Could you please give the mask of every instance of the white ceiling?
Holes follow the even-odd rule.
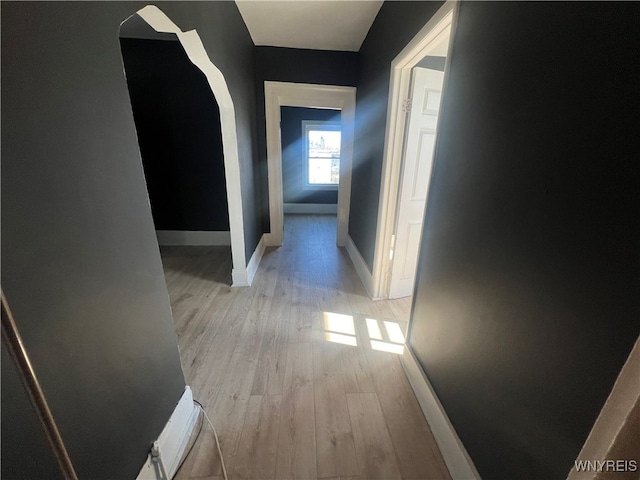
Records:
[[[383,2],[382,0],[360,0],[356,1],[330,0],[317,1],[313,0],[295,0],[281,1],[259,0],[235,0],[255,45],[324,50],[353,51],[359,50]]]

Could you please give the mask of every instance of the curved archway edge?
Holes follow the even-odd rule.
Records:
[[[234,105],[226,82],[222,73],[211,61],[196,30],[183,32],[167,15],[154,5],[147,5],[136,13],[158,33],[171,33],[176,35],[191,62],[203,72],[218,104],[220,116],[228,207],[233,268],[232,273],[232,286],[250,286],[251,280],[248,275],[245,248],[242,200],[238,145]]]

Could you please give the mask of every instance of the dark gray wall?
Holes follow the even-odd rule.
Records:
[[[357,85],[356,117],[351,198],[349,222],[349,234],[369,267],[373,268],[373,262],[382,166],[391,62],[440,7],[443,2],[391,1],[383,4],[359,52],[359,73]]]
[[[229,223],[220,116],[216,100],[205,76],[188,58],[175,34],[173,41],[143,39],[121,38],[122,51],[128,85],[155,227],[160,230],[229,231]]]
[[[2,2],[2,285],[80,478],[134,478],[144,461],[151,441],[159,435],[183,391],[185,383],[180,364],[173,322],[152,220],[118,40],[118,25],[146,3],[140,2]],[[254,206],[253,166],[255,90],[251,41],[234,2],[163,2],[160,7],[184,30],[197,28],[212,59],[224,74],[236,105],[245,206]],[[245,212],[248,249],[253,250],[260,225],[250,210]],[[25,438],[19,453],[41,444],[41,438]],[[7,478],[23,478],[21,472],[14,472]],[[3,427],[15,420],[3,416]],[[3,463],[9,461],[3,447]],[[37,478],[57,478],[53,470],[49,476]]]
[[[248,262],[263,234],[261,212],[262,192],[261,159],[257,152],[254,47],[253,43],[235,3],[231,1],[207,2],[198,1],[190,2],[163,2],[158,5],[183,31],[196,29],[204,45],[210,59],[223,74],[234,103],[238,141],[245,241],[245,255]]]
[[[18,373],[17,369],[5,346],[4,340],[1,345],[1,406],[2,412],[1,425],[2,459],[0,466],[0,476],[4,479],[22,478],[27,479],[64,479],[53,452],[50,447]]]
[[[264,87],[264,81],[275,81],[350,86],[355,86],[357,81],[358,57],[357,52],[327,51],[283,48],[279,47],[255,47],[256,103],[256,109],[258,121],[258,156],[262,181],[262,197],[260,202],[261,206],[262,227],[265,232],[270,231],[269,220],[268,201],[265,110]]]
[[[431,69],[433,70],[444,71],[446,62],[446,57],[434,56],[426,56],[416,64],[416,67]]]
[[[341,116],[340,111],[324,109],[303,108],[295,107],[281,107],[281,133],[282,155],[283,197],[285,203],[337,204],[338,190],[321,190],[310,188],[304,188],[306,181],[305,177],[304,140],[302,126],[302,122],[306,120],[330,121],[339,123]]]
[[[639,180],[639,136],[640,32],[637,27],[640,5],[629,3],[462,3],[442,112],[442,120],[426,216],[409,341],[457,431],[484,479],[561,479],[567,475],[640,331]]]

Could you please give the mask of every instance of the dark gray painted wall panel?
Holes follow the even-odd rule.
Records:
[[[160,432],[185,388],[165,283],[154,233],[117,38],[119,24],[131,11],[123,4],[13,3],[2,5],[2,225],[2,285],[78,474],[84,478],[132,478],[144,462],[149,444]]]
[[[234,1],[200,2],[162,2],[157,5],[184,31],[196,28],[210,59],[223,74],[233,100],[236,119],[241,177],[246,262],[250,259],[263,233],[261,216],[262,178],[258,173],[260,159],[257,153],[254,45]]]
[[[385,133],[391,62],[440,7],[442,2],[393,1],[384,3],[379,12],[359,52],[359,73],[357,87],[356,122],[349,227],[349,234],[371,270],[373,263]]]
[[[260,83],[266,80],[300,83],[313,83],[331,85],[340,85],[355,86],[357,80],[358,54],[354,52],[315,50],[276,47],[259,46],[255,48],[256,74],[263,92],[265,87]]]
[[[255,47],[256,103],[258,137],[258,158],[260,166],[260,175],[262,179],[262,197],[260,201],[261,209],[262,227],[265,232],[270,231],[269,220],[267,174],[266,139],[266,131],[264,85],[264,81],[273,81],[350,86],[355,86],[357,82],[358,54],[354,52],[332,51],[323,51],[274,47]]]
[[[37,416],[19,376],[18,371],[3,341],[1,347],[1,404],[2,418],[1,422],[2,458],[0,465],[0,474],[3,479],[18,480],[49,479],[63,479],[64,477],[58,466],[55,456],[48,443],[44,432],[41,427]]]
[[[434,56],[426,56],[416,64],[416,68],[417,67],[425,68],[435,70],[444,71],[446,62],[446,57]]]
[[[2,3],[2,284],[80,478],[134,478],[144,461],[150,442],[157,437],[183,392],[184,382],[165,282],[155,237],[118,40],[119,24],[146,3],[140,2]],[[212,59],[226,76],[236,107],[244,196],[249,209],[245,213],[248,250],[253,251],[260,228],[251,210],[255,193],[252,175],[255,95],[251,41],[233,2],[162,3],[161,8],[184,30],[197,28]]]
[[[565,478],[603,405],[640,331],[639,183],[639,128],[640,35],[636,25],[640,7],[636,4],[517,3],[469,2],[461,5],[426,216],[409,341],[459,435],[484,479]]]
[[[155,227],[160,230],[215,231],[229,231],[229,223],[220,116],[218,106],[207,80],[202,71],[189,60],[182,46],[173,35],[175,41],[122,38],[121,44],[128,85]]]
[[[304,203],[327,204],[337,204],[338,190],[323,190],[304,188],[306,171],[304,160],[304,150],[302,121],[309,120],[340,122],[340,111],[324,109],[303,108],[295,107],[281,107],[281,133],[282,155],[283,197],[284,203]]]

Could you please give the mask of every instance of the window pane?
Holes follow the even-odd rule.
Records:
[[[309,158],[309,184],[333,184],[337,185],[339,182],[339,159],[313,158]]]
[[[309,184],[330,184],[337,185],[339,181],[341,132],[328,130],[314,130],[310,129],[308,132],[308,173],[309,171],[308,180]]]

